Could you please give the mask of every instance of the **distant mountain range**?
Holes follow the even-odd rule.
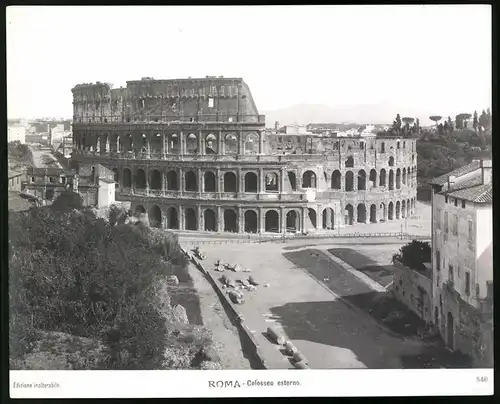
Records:
[[[401,117],[405,116],[420,117],[413,111],[385,103],[371,104],[349,105],[334,107],[321,104],[300,104],[285,108],[267,111],[261,111],[261,113],[266,115],[266,127],[274,127],[275,121],[279,122],[280,126],[296,124],[306,125],[310,123],[355,123],[361,125],[366,124],[391,125],[397,114],[400,113]],[[421,125],[430,122],[427,118],[433,113],[421,113],[420,116]]]

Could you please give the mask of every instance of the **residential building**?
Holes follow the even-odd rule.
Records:
[[[448,347],[468,354],[479,363],[489,366],[493,362],[492,343],[493,328],[492,311],[493,286],[492,227],[492,160],[476,160],[469,164],[432,180],[432,210],[433,308],[434,312],[433,319]]]
[[[8,174],[8,190],[11,191],[15,191],[20,192],[22,189],[22,182],[24,181],[24,177],[25,177],[24,173],[19,171],[9,171]]]
[[[23,124],[11,124],[13,125],[8,125],[8,142],[18,141],[23,144],[27,143],[26,142],[27,126]]]

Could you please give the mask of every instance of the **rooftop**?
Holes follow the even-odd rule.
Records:
[[[18,192],[10,191],[8,193],[8,209],[9,211],[18,212],[27,211],[34,205],[31,203],[26,199],[22,198]]]
[[[474,161],[464,166],[458,168],[450,172],[437,177],[430,181],[430,184],[435,185],[445,185],[448,181],[448,177],[451,176],[460,177],[464,175],[468,174],[480,168],[480,160],[474,160]]]
[[[8,175],[8,177],[9,179],[15,177],[20,176],[24,174],[24,172],[20,171],[13,170],[9,170]]]
[[[454,190],[453,188],[449,191],[442,192],[439,194],[447,195],[458,199],[462,199],[477,203],[492,203],[493,193],[493,187],[491,182],[487,184],[482,184],[474,185],[467,187],[462,187],[459,189]],[[481,182],[481,178],[479,176],[479,182]]]

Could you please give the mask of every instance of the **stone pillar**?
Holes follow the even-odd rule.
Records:
[[[222,210],[220,206],[217,206],[217,212],[216,210],[217,216],[217,231],[220,232],[224,231],[224,226],[222,223],[222,218],[223,220],[222,214]]]
[[[286,172],[284,168],[282,168],[281,171],[280,182],[280,186],[279,191],[280,193],[284,193],[285,191],[285,180]]]
[[[265,179],[264,170],[265,169],[261,168],[259,170],[259,193],[264,193],[265,191]]]
[[[219,168],[217,168],[216,171],[216,192],[220,194],[221,193],[223,189],[221,186],[221,172]]]
[[[178,208],[178,218],[179,230],[184,230],[185,228],[185,217],[184,207],[183,205],[179,205]]]
[[[202,211],[201,206],[199,203],[196,208],[197,214],[197,218],[198,230],[202,231],[205,230],[202,215]]]
[[[357,205],[355,205],[357,204],[353,205],[353,224],[356,224],[357,222]]]
[[[178,135],[179,137],[179,148],[180,146],[179,154],[184,156],[185,152],[186,143],[183,131],[179,131]]]
[[[259,208],[258,211],[259,229],[259,233],[264,233],[265,231],[265,213],[263,209],[264,208]]]
[[[166,158],[165,139],[165,134],[164,131],[161,135],[161,158],[164,159]]]
[[[265,133],[264,131],[260,131],[259,134],[259,154],[263,154],[264,152],[264,139]]]
[[[219,131],[218,140],[218,154],[223,155],[225,154],[225,149],[224,134],[222,130]]]
[[[304,233],[306,230],[306,225],[307,211],[307,207],[302,207],[301,220],[301,231]]]
[[[160,172],[162,183],[162,193],[163,197],[165,195],[166,187],[165,188],[166,182],[166,177],[164,172],[163,170],[161,171]]]
[[[285,208],[286,207],[282,206],[280,208],[280,233],[284,234],[285,232],[286,234],[286,219]]]
[[[203,174],[201,168],[199,168],[197,169],[198,183],[198,193],[201,198],[201,194],[203,191]]]
[[[184,179],[184,172],[183,168],[179,167],[178,172],[178,186],[179,192],[182,197],[183,194],[185,182]]]
[[[357,191],[358,189],[358,172],[354,171],[354,168],[353,171],[353,191]]]
[[[238,154],[241,155],[245,154],[244,145],[244,134],[242,130],[238,131]]]
[[[241,207],[243,206],[238,206],[238,233],[244,233],[244,209]]]
[[[198,134],[198,153],[196,154],[202,155],[204,154],[203,145],[203,141],[202,143],[203,137],[203,132],[200,130]]]

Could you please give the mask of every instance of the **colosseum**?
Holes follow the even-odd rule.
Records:
[[[259,114],[248,85],[240,78],[208,77],[199,79],[157,80],[150,78],[126,82],[128,86],[114,89],[107,83],[81,84],[73,87],[73,126],[74,150],[72,158],[80,164],[100,164],[114,171],[117,201],[130,201],[133,212],[147,213],[152,226],[181,230],[244,233],[327,232],[358,223],[376,223],[401,219],[414,213],[416,197],[416,140],[412,138],[370,136],[338,137],[317,134],[285,135],[266,130],[265,116]]]

